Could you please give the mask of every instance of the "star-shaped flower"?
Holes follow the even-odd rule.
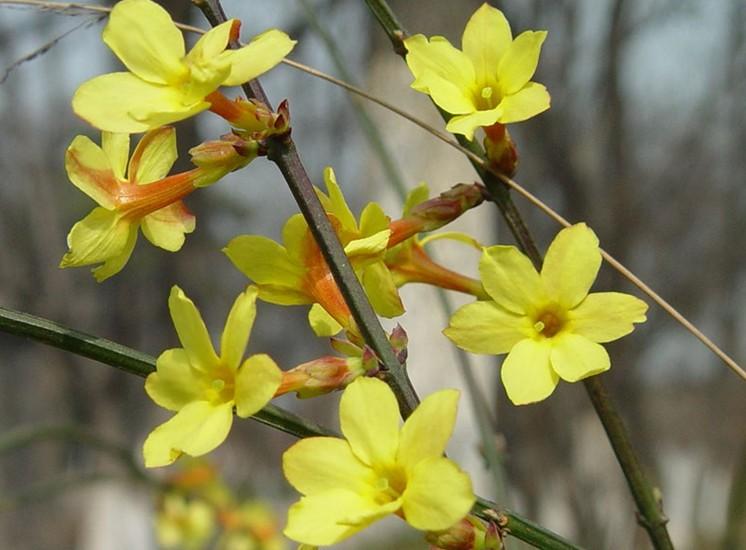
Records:
[[[483,285],[492,300],[468,304],[455,312],[444,334],[459,347],[473,353],[494,354],[509,353],[502,364],[501,377],[508,396],[514,404],[520,405],[543,400],[553,392],[560,378],[571,383],[610,369],[610,358],[601,343],[613,341],[631,332],[634,324],[646,321],[647,304],[632,295],[614,292],[588,293],[602,262],[597,236],[583,222],[560,231],[548,249],[541,272],[537,272],[528,258],[512,246],[496,246],[485,248],[480,263],[480,274]]]
[[[157,371],[147,377],[145,390],[157,404],[176,413],[171,419],[154,429],[144,443],[143,451],[146,467],[164,466],[172,463],[184,453],[193,456],[201,456],[213,450],[225,440],[232,426],[234,407],[239,417],[246,418],[256,413],[270,401],[281,383],[282,372],[268,355],[258,354],[242,361],[256,313],[257,288],[251,286],[237,298],[228,316],[221,340],[221,355],[216,354],[202,318],[194,303],[175,285],[169,297],[169,307],[176,330],[183,347],[164,351],[157,360]]]
[[[117,72],[96,77],[82,84],[75,93],[72,102],[74,112],[98,129],[113,132],[137,133],[191,117],[211,106],[207,96],[222,86],[235,86],[253,79],[277,65],[292,49],[295,43],[282,31],[271,29],[253,38],[249,44],[237,50],[226,49],[230,39],[237,37],[240,25],[238,20],[230,20],[206,32],[189,52],[185,52],[184,38],[166,10],[151,0],[122,0],[114,6],[103,34],[103,40],[124,64],[130,72]]]
[[[399,409],[393,393],[385,383],[375,378],[358,378],[346,388],[340,402],[340,424],[345,438],[315,437],[301,440],[286,451],[283,457],[283,470],[288,481],[304,496],[290,508],[284,534],[295,541],[313,545],[331,545],[345,539],[386,515],[397,514],[418,530],[433,531],[446,530],[467,515],[475,500],[470,479],[455,463],[442,455],[455,423],[459,393],[455,390],[443,390],[426,397],[400,429],[399,424]]]
[[[415,78],[411,88],[429,95],[440,108],[453,115],[446,127],[448,131],[464,135],[471,140],[476,129],[498,123],[505,124],[523,121],[549,109],[550,97],[544,86],[530,80],[536,69],[541,48],[547,33],[543,31],[525,31],[513,40],[509,23],[501,11],[485,3],[472,15],[462,35],[462,51],[455,48],[443,36],[426,37],[420,34],[407,38],[404,43],[408,51],[406,61]]]

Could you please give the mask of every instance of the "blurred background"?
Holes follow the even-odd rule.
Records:
[[[743,256],[746,221],[746,4],[740,0],[508,0],[491,3],[505,12],[516,34],[530,28],[550,31],[535,80],[546,84],[553,98],[551,111],[510,129],[522,155],[517,180],[572,221],[586,220],[600,236],[602,245],[689,317],[738,361],[746,361],[746,263]],[[69,228],[94,205],[68,181],[63,168],[64,150],[76,134],[100,137],[71,113],[70,98],[80,82],[121,66],[100,40],[101,19],[81,12],[61,14],[0,4],[0,303],[154,354],[178,344],[165,304],[170,286],[177,283],[196,302],[216,340],[230,305],[247,282],[220,251],[232,236],[247,232],[275,237],[296,207],[276,168],[264,159],[187,199],[198,223],[180,253],[170,254],[140,240],[130,262],[118,276],[98,285],[86,268],[58,270]],[[657,307],[651,307],[648,322],[628,337],[608,346],[614,368],[604,377],[651,478],[660,489],[673,540],[680,549],[746,549],[746,402],[743,382]],[[533,406],[512,407],[498,382],[498,360],[471,356],[470,363],[490,405],[506,483],[497,488],[486,471],[470,399],[465,393],[449,454],[471,472],[478,491],[588,548],[649,548],[621,474],[581,384],[561,384],[550,399]],[[118,458],[79,442],[41,439],[22,447],[0,445],[0,547],[23,549],[156,549],[152,518],[156,501],[151,487],[133,480]],[[435,193],[476,177],[464,158],[420,129],[375,106],[358,104],[336,87],[283,65],[261,79],[274,102],[289,98],[295,138],[310,174],[320,183],[323,166],[332,165],[356,213],[369,200],[381,201],[392,218],[402,209],[391,169],[385,171],[360,114],[362,107],[381,133],[396,173],[407,188],[425,180]],[[170,415],[147,399],[141,379],[39,344],[0,333],[0,442],[19,427],[72,426],[124,447],[138,462],[144,436]],[[226,13],[243,21],[243,39],[274,25],[300,40],[291,58],[355,82],[440,129],[443,125],[427,97],[408,88],[411,77],[361,0],[225,0]],[[279,473],[280,455],[294,440],[252,421],[240,421],[211,459],[231,485],[273,506],[281,526],[287,506],[297,497]],[[400,321],[410,336],[409,370],[421,396],[443,387],[464,387],[455,350],[440,333],[447,319],[431,289],[411,285],[402,292],[408,312]],[[248,353],[269,352],[284,369],[330,352],[307,328],[304,309],[261,304]],[[466,21],[480,1],[391,0],[408,31],[444,35],[457,46]],[[394,518],[344,544],[343,548],[425,548],[422,538]],[[179,171],[189,167],[186,149],[228,131],[222,120],[208,113],[178,125]],[[453,224],[488,244],[513,242],[489,204]],[[306,402],[284,396],[277,403],[336,429],[336,394]],[[435,244],[439,260],[475,275],[478,255],[457,245]],[[559,228],[519,198],[515,200],[544,249]],[[160,1],[178,21],[207,26],[200,13],[185,0]],[[605,266],[595,289],[635,290]],[[23,64],[15,63],[53,41],[53,47]],[[336,45],[337,61],[323,33]],[[469,300],[453,295],[453,307]],[[523,547],[509,538],[508,548]]]

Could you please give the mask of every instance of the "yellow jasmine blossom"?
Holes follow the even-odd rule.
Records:
[[[444,333],[459,347],[473,353],[494,354],[509,353],[502,365],[501,377],[509,398],[516,406],[542,400],[551,395],[560,378],[571,383],[610,369],[610,358],[601,343],[613,341],[631,332],[634,324],[646,321],[647,304],[632,295],[614,292],[589,293],[602,261],[598,238],[583,222],[560,231],[548,249],[541,272],[537,272],[528,258],[512,246],[495,246],[484,249],[480,264],[480,274],[483,285],[492,300],[469,304],[456,311]]]
[[[98,207],[82,220],[74,225],[67,237],[68,250],[59,265],[63,268],[99,264],[92,272],[99,283],[119,272],[126,264],[136,244],[139,228],[152,244],[172,252],[180,250],[186,235],[195,229],[195,218],[181,200],[198,187],[209,185],[229,172],[250,162],[254,155],[244,156],[237,151],[238,144],[228,141],[208,142],[192,150],[193,161],[205,164],[192,170],[166,177],[177,157],[175,130],[169,127],[161,127],[144,135],[129,159],[130,135],[103,132],[101,147],[85,136],[77,136],[66,151],[65,166],[68,176],[74,185],[98,203]]]
[[[191,499],[181,494],[173,492],[164,495],[160,501],[155,521],[155,530],[159,546],[165,549],[200,550],[206,547],[217,528],[215,511],[211,505],[203,500],[198,498]]]
[[[151,0],[122,0],[114,6],[102,35],[104,41],[129,70],[98,76],[82,84],[75,93],[72,103],[75,113],[99,129],[114,132],[138,133],[166,124],[185,119],[209,108],[211,103],[205,98],[221,86],[235,86],[253,79],[277,65],[292,49],[295,43],[282,31],[271,29],[253,38],[249,44],[237,50],[226,49],[231,38],[237,38],[240,25],[238,20],[230,20],[205,33],[189,52],[185,53],[184,38],[166,10]]]
[[[270,401],[282,381],[282,373],[273,360],[266,354],[254,355],[242,362],[256,312],[257,289],[251,286],[237,298],[228,316],[221,340],[221,355],[216,354],[201,316],[194,303],[175,285],[169,296],[169,309],[180,341],[183,347],[164,351],[157,360],[157,371],[149,375],[145,384],[146,393],[159,405],[177,413],[171,419],[154,429],[145,441],[143,450],[146,467],[164,466],[172,463],[183,453],[193,456],[201,456],[213,450],[225,440],[232,425],[234,406],[239,417],[246,418],[256,413]]]
[[[434,36],[429,39],[420,34],[407,38],[404,43],[408,51],[406,61],[415,78],[411,88],[430,95],[439,108],[453,115],[447,125],[447,131],[464,135],[471,140],[476,129],[498,123],[505,124],[523,121],[549,109],[550,97],[544,86],[530,80],[536,69],[542,45],[547,35],[546,31],[525,31],[513,40],[509,23],[501,11],[485,3],[472,15],[462,35],[462,51],[455,48],[443,36]]]
[[[475,500],[470,479],[455,463],[443,456],[447,442],[451,435],[456,417],[459,394],[457,390],[443,390],[426,397],[400,429],[398,405],[393,393],[385,383],[375,378],[358,378],[346,388],[340,402],[340,424],[345,438],[315,437],[299,441],[283,454],[283,468],[286,478],[304,496],[290,508],[284,534],[293,540],[310,545],[330,545],[345,539],[388,514],[397,514],[418,530],[439,531],[451,527],[467,514]]]
[[[264,236],[248,235],[239,236],[230,241],[224,250],[234,265],[258,286],[260,299],[282,305],[314,304],[309,314],[309,321],[318,335],[328,336],[338,333],[342,328],[355,331],[355,323],[329,268],[302,215],[297,213],[287,221],[282,231],[284,246]],[[320,199],[337,232],[338,236],[376,311],[387,318],[403,314],[403,308],[391,275],[382,262],[390,235],[389,220],[377,203],[370,203],[364,208],[358,224],[343,196],[332,169],[328,166],[323,173],[328,195],[316,189]]]

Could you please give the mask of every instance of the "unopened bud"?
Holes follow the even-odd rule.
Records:
[[[397,324],[390,334],[389,339],[390,342],[399,362],[405,364],[408,356],[408,336],[403,327],[399,324]]]
[[[491,166],[501,173],[509,177],[513,176],[517,170],[519,158],[517,149],[506,127],[507,126],[497,123],[495,125],[484,128],[485,132],[484,146],[486,154]]]
[[[241,134],[248,138],[260,141],[272,135],[280,135],[288,133],[290,128],[290,114],[287,100],[282,101],[276,112],[272,111],[267,105],[255,99],[236,98],[232,100],[226,97],[219,92],[213,92],[205,98],[211,103],[210,110],[224,118]]]
[[[456,185],[438,196],[416,205],[405,217],[395,221],[390,224],[392,232],[389,242],[389,248],[421,232],[428,232],[439,228],[453,221],[470,209],[484,202],[484,187],[477,183],[463,184]]]
[[[234,134],[226,134],[219,140],[211,140],[194,147],[189,150],[193,164],[200,168],[204,169],[202,174],[195,179],[194,187],[203,187],[213,183],[225,175],[250,163],[258,154],[258,142],[244,139]]]
[[[478,519],[468,516],[445,531],[431,532],[426,533],[426,540],[437,549],[444,550],[481,550],[482,546],[479,546],[484,539],[484,527]]]
[[[277,396],[296,391],[297,397],[302,398],[313,397],[342,389],[359,376],[365,374],[364,361],[360,357],[346,358],[331,356],[325,356],[303,364],[284,372],[281,384],[275,395]]]

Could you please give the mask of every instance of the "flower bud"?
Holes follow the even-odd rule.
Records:
[[[226,134],[219,140],[207,141],[190,149],[192,163],[203,170],[194,180],[194,187],[204,187],[213,183],[229,173],[245,166],[257,156],[259,147],[257,142],[252,140],[246,140],[234,134]]]
[[[231,100],[219,92],[213,92],[206,98],[211,104],[211,110],[229,122],[238,132],[246,137],[259,141],[273,135],[282,135],[288,133],[290,129],[290,116],[288,103],[285,99],[274,113],[267,105],[255,99],[238,98]]]
[[[468,210],[482,203],[484,199],[483,188],[479,183],[465,184],[456,185],[438,196],[418,204],[404,217],[391,223],[390,226],[392,233],[389,240],[389,248],[421,232],[428,232],[439,228],[453,221]]]
[[[484,146],[490,165],[501,173],[509,177],[513,176],[517,169],[519,159],[517,149],[505,125],[497,123],[495,125],[484,128],[485,132]]]
[[[308,398],[328,393],[345,387],[357,377],[366,374],[365,365],[371,361],[366,361],[363,353],[363,357],[344,357],[326,356],[301,364],[294,368],[284,372],[281,384],[275,395],[278,396],[295,391],[298,398]]]

